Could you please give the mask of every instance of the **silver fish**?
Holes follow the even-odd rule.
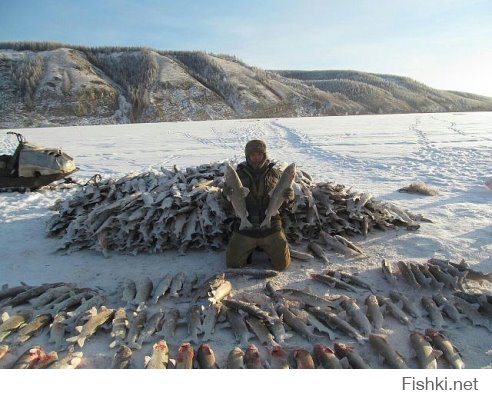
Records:
[[[442,352],[435,350],[431,345],[426,337],[422,334],[414,331],[410,333],[410,341],[413,348],[416,354],[418,363],[420,368],[427,369],[437,369],[437,358],[442,355]]]
[[[164,320],[161,327],[159,335],[166,339],[168,342],[172,343],[174,342],[176,329],[180,315],[178,309],[174,308],[165,312]]]
[[[8,288],[8,286],[4,287],[3,286],[0,292],[0,300],[2,300],[8,298],[12,298],[19,294],[24,292],[32,288],[34,288],[33,287],[26,284],[22,284],[22,285],[14,287]]]
[[[410,269],[415,278],[419,284],[423,287],[430,287],[432,282],[431,278],[425,276],[425,275],[421,270],[419,266],[420,265],[415,262],[409,262]]]
[[[334,351],[330,348],[322,344],[318,343],[314,345],[313,350],[316,362],[320,368],[327,369],[341,369],[343,368],[339,360],[336,356]]]
[[[201,330],[203,333],[202,342],[206,342],[212,340],[212,334],[214,333],[215,327],[221,306],[220,305],[210,305],[203,309],[203,320]]]
[[[190,343],[184,342],[179,346],[176,361],[176,369],[192,369],[193,367],[194,354],[194,350]]]
[[[152,296],[153,298],[154,304],[157,304],[160,298],[164,296],[169,289],[170,288],[173,277],[172,273],[167,273],[160,281],[156,287],[155,288]]]
[[[253,278],[260,278],[258,279],[265,278],[276,277],[280,272],[270,269],[266,269],[246,268],[238,268],[236,269],[228,269],[223,273],[227,276],[245,276]]]
[[[369,369],[371,368],[367,362],[361,357],[353,347],[342,343],[338,342],[334,344],[334,351],[337,356],[341,361],[341,365],[344,358],[346,359],[349,364],[351,368],[358,369]]]
[[[344,245],[350,249],[360,254],[364,254],[363,253],[362,249],[355,245],[354,243],[347,239],[342,236],[338,235],[334,235],[334,238],[341,242]]]
[[[42,314],[38,315],[30,322],[19,329],[18,334],[14,341],[14,345],[19,345],[27,341],[33,336],[38,333],[46,326],[51,323],[52,319],[52,315],[48,313],[46,314]]]
[[[266,229],[270,228],[271,224],[271,218],[277,214],[279,209],[285,201],[285,191],[292,187],[292,183],[294,180],[296,172],[296,167],[295,163],[292,163],[283,171],[281,176],[275,187],[269,194],[270,197],[269,204],[265,213],[265,217],[260,226],[261,229],[267,228]]]
[[[272,347],[279,344],[274,340],[274,336],[270,332],[263,321],[251,316],[250,316],[245,319],[246,322],[257,337],[260,343],[264,344],[268,347]]]
[[[332,329],[331,329],[321,322],[314,316],[305,310],[297,309],[294,307],[290,307],[291,312],[295,314],[299,319],[313,328],[313,329],[325,334],[328,335],[329,339],[332,340],[335,338],[335,335]],[[282,344],[283,342],[278,341]],[[289,335],[286,336],[289,337]]]
[[[125,369],[129,368],[130,364],[130,361],[133,354],[132,350],[128,347],[124,345],[120,345],[116,353],[113,358],[111,366],[112,369]]]
[[[386,312],[390,314],[399,321],[403,324],[408,325],[411,323],[411,322],[407,314],[388,298],[387,298],[380,296],[376,296],[378,302]]]
[[[236,299],[229,299],[231,298],[222,300],[223,304],[232,309],[241,310],[257,318],[265,321],[270,324],[273,324],[273,318],[266,312],[254,304]]]
[[[115,313],[112,323],[112,328],[111,337],[115,339],[110,343],[109,347],[113,348],[119,345],[123,344],[124,340],[125,340],[128,327],[129,323],[127,318],[126,309],[124,308],[118,308]]]
[[[182,288],[184,282],[186,278],[186,274],[182,272],[178,272],[173,278],[170,289],[169,296],[171,297],[175,297],[175,298],[179,297],[179,292]]]
[[[402,306],[405,311],[412,316],[417,318],[420,317],[421,313],[419,309],[417,307],[414,301],[410,300],[410,299],[400,292],[393,290],[390,293],[390,297],[393,301],[397,303],[401,303]]]
[[[144,364],[144,368],[149,369],[167,369],[169,361],[169,350],[167,344],[165,340],[161,340],[153,345],[153,351],[151,356],[145,356]]]
[[[14,297],[2,305],[5,306],[9,306],[14,307],[25,303],[31,299],[39,296],[48,290],[52,288],[59,287],[65,283],[48,283],[43,285],[31,288],[25,291],[21,292]]]
[[[314,369],[316,368],[314,360],[312,356],[307,350],[300,348],[301,349],[297,349],[292,352],[292,357],[294,361],[295,367],[293,368],[300,369]]]
[[[136,285],[136,289],[137,289],[135,297],[132,304],[138,305],[137,310],[138,311],[142,310],[146,302],[150,296],[153,288],[153,284],[149,277],[146,277]]]
[[[314,307],[325,307],[334,309],[338,306],[331,300],[329,300],[306,291],[297,290],[293,289],[280,289],[275,292],[282,297],[288,299],[301,302],[306,305]]]
[[[439,329],[441,328],[444,323],[444,320],[441,312],[434,301],[430,297],[426,297],[424,296],[421,300],[423,306],[427,312],[433,326]]]
[[[83,353],[81,352],[69,352],[64,358],[60,359],[52,364],[47,368],[52,369],[75,369],[79,367],[79,365],[81,365],[83,357]]]
[[[66,330],[65,324],[66,314],[65,312],[60,312],[53,318],[53,322],[50,326],[50,332],[49,343],[55,343],[55,350],[60,351],[66,348],[65,334]]]
[[[195,305],[190,308],[187,315],[188,321],[188,332],[189,336],[188,340],[194,343],[199,343],[198,334],[201,333],[202,324],[201,319],[201,313],[200,306]]]
[[[136,349],[140,349],[143,344],[150,341],[153,334],[157,331],[160,324],[164,316],[164,312],[161,310],[152,315],[146,322],[145,325],[140,333],[135,346]]]
[[[245,199],[249,193],[249,189],[243,186],[239,177],[235,169],[228,163],[226,163],[225,180],[229,191],[227,194],[227,198],[231,203],[235,212],[236,216],[240,218],[241,222],[240,223],[239,230],[251,229],[253,227],[250,221],[247,219],[249,215],[246,208],[246,203]]]
[[[491,322],[487,319],[477,310],[480,305],[476,304],[472,304],[463,299],[459,297],[454,297],[453,303],[464,317],[468,319],[474,326],[476,325],[481,326],[485,328],[492,333],[492,326]]]
[[[453,345],[444,335],[437,331],[432,329],[427,329],[425,333],[431,340],[434,346],[442,352],[444,357],[451,366],[456,369],[461,369],[465,368],[465,364],[461,358],[459,352]]]
[[[60,286],[54,287],[49,289],[39,296],[30,299],[29,301],[33,307],[38,309],[54,300],[64,293],[68,292],[74,288],[74,284],[65,284]]]
[[[253,336],[248,330],[247,326],[243,317],[238,311],[230,309],[226,309],[226,316],[229,323],[235,336],[236,340],[240,345],[244,347],[249,345],[249,339],[253,338]]]
[[[334,237],[322,230],[321,229],[320,234],[320,235],[327,246],[340,253],[349,256],[358,255],[360,254],[356,252],[346,246],[341,242]]]
[[[400,272],[407,282],[412,286],[418,289],[422,287],[421,286],[417,281],[413,273],[409,264],[403,261],[398,261],[397,263],[398,269],[399,267]]]
[[[41,346],[37,345],[30,348],[23,353],[15,362],[12,367],[14,369],[30,369],[34,368],[35,364],[42,361],[47,355]]]
[[[199,368],[204,369],[213,369],[218,368],[216,361],[215,354],[212,348],[207,343],[202,343],[199,347],[197,351],[196,357]]]
[[[383,326],[384,320],[376,295],[370,295],[366,298],[367,314],[368,318],[371,322],[374,327],[374,331],[383,331]]]
[[[136,285],[134,281],[132,280],[127,280],[124,286],[123,293],[123,300],[126,301],[126,305],[128,306],[133,303],[136,293]]]
[[[389,283],[393,285],[396,284],[397,281],[392,265],[384,259],[382,261],[381,267],[382,265],[382,271],[384,276]]]
[[[351,285],[341,280],[334,277],[323,274],[315,273],[311,273],[310,275],[313,279],[318,281],[333,288],[334,287],[340,288],[354,292],[358,291]]]
[[[244,362],[247,369],[259,369],[263,368],[262,365],[261,358],[258,349],[254,344],[250,344],[247,349],[244,355]]]
[[[32,316],[33,316],[33,312],[30,310],[26,310],[28,311],[23,311],[16,314],[10,316],[6,313],[2,314],[2,318],[3,322],[0,326],[0,343],[9,335],[23,326],[28,323]]]
[[[326,270],[325,269],[324,274],[334,277],[343,281],[349,284],[357,286],[363,288],[367,289],[372,292],[374,292],[374,290],[368,283],[354,275],[343,271],[337,270]]]
[[[319,308],[310,308],[307,310],[316,317],[323,322],[329,327],[341,331],[350,336],[354,337],[357,341],[361,342],[365,339],[355,328],[336,314],[328,310],[324,310]]]
[[[78,335],[66,339],[67,342],[73,342],[77,343],[79,347],[83,348],[86,339],[93,335],[101,325],[105,324],[114,314],[114,309],[109,309],[103,306],[102,305],[98,312],[96,308],[92,308],[89,312],[89,318],[87,322],[82,326],[77,326],[76,329]]]
[[[462,317],[458,310],[452,303],[452,302],[447,299],[441,293],[437,293],[432,296],[432,298],[439,308],[440,308],[441,312],[452,320],[456,322],[460,321]]]
[[[290,247],[289,250],[291,257],[295,259],[306,261],[306,260],[310,260],[314,258],[314,256],[308,253],[303,252],[295,250]]]
[[[147,320],[147,310],[143,310],[139,312],[134,312],[131,319],[129,323],[129,329],[127,333],[126,342],[129,348],[136,349],[140,349],[140,345],[137,342],[139,336],[144,327]]]
[[[229,353],[227,359],[226,368],[229,369],[245,369],[244,358],[245,353],[242,349],[238,347],[234,347]]]
[[[463,289],[459,286],[458,279],[458,278],[451,275],[441,269],[440,267],[433,264],[428,264],[428,267],[430,272],[438,281],[442,283],[447,287],[452,290],[458,290]]]
[[[209,292],[209,296],[208,300],[212,305],[220,303],[224,298],[228,297],[232,290],[232,284],[228,281],[227,280],[222,282],[219,286],[213,289]]]
[[[290,367],[289,365],[288,354],[281,346],[277,345],[270,348],[270,368],[275,369],[289,369]]]
[[[287,325],[293,330],[300,335],[306,339],[312,342],[318,341],[319,337],[313,334],[313,327],[307,325],[296,317],[297,316],[284,305],[278,305],[277,308],[278,313],[283,317],[283,322]]]
[[[311,242],[308,244],[308,248],[314,253],[316,257],[322,260],[325,266],[330,264],[330,262],[324,251],[321,247],[320,245],[315,242]]]
[[[369,341],[373,348],[382,356],[383,356],[386,362],[391,368],[400,369],[404,369],[408,368],[407,364],[406,364],[402,355],[393,349],[386,339],[384,335],[373,333],[369,334]]]
[[[371,324],[367,317],[357,304],[354,298],[348,298],[341,302],[341,306],[346,312],[348,316],[362,334],[367,336],[372,330]]]

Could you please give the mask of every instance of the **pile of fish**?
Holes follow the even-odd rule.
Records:
[[[170,249],[177,249],[182,252],[190,248],[204,248],[219,249],[225,247],[237,216],[234,210],[223,206],[224,197],[222,193],[228,163],[213,163],[179,170],[175,168],[171,170],[151,171],[140,174],[128,175],[116,180],[110,179],[95,181],[80,188],[70,197],[54,205],[56,212],[47,223],[47,231],[50,236],[62,237],[61,249],[69,251],[91,248],[105,253],[109,250],[129,253],[150,252],[160,252]],[[405,226],[409,229],[419,229],[418,222],[426,219],[403,210],[390,203],[384,203],[375,199],[369,194],[355,192],[343,185],[331,183],[316,183],[305,171],[292,169],[296,172],[292,184],[295,194],[295,202],[292,210],[281,209],[282,220],[290,242],[322,237],[326,241],[334,236],[362,234],[366,235],[375,228],[384,230],[398,226]],[[269,219],[263,222],[266,227]]]
[[[0,327],[0,359],[21,349],[23,353],[8,367],[23,368],[69,368],[84,367],[83,347],[95,334],[107,340],[108,351],[113,351],[111,368],[219,368],[212,347],[223,339],[215,336],[216,330],[225,329],[236,343],[227,356],[220,359],[220,367],[237,368],[380,368],[380,364],[362,358],[367,344],[390,368],[407,368],[408,363],[391,344],[391,325],[395,322],[408,330],[410,343],[416,354],[419,368],[436,368],[440,353],[449,367],[464,368],[464,362],[452,343],[441,330],[451,323],[464,328],[470,325],[483,327],[492,333],[491,315],[492,299],[490,295],[451,290],[435,290],[434,294],[410,299],[393,285],[389,291],[374,288],[360,277],[342,270],[329,268],[310,275],[316,289],[325,293],[320,296],[311,291],[279,286],[271,280],[266,282],[263,292],[233,289],[232,281],[239,276],[255,279],[275,278],[279,272],[259,269],[234,269],[208,277],[182,273],[168,273],[157,279],[143,277],[141,281],[125,280],[118,291],[110,296],[91,288],[80,288],[68,283],[54,283],[31,286],[4,287],[0,292],[0,308],[3,312]],[[47,352],[40,344],[27,346],[30,339],[47,330],[52,352]],[[148,354],[143,362],[135,360],[135,352]],[[268,358],[261,359],[260,352],[268,353]],[[434,259],[433,264],[449,261]]]

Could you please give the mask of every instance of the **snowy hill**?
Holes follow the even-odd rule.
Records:
[[[319,72],[293,71],[267,71],[246,65],[234,57],[196,52],[161,51],[139,48],[94,48],[70,46],[53,43],[0,43],[0,127],[8,128],[25,127],[82,125],[247,118],[315,116],[358,114],[463,111],[492,111],[492,98],[470,94],[436,90],[407,78],[350,71],[323,71]]]

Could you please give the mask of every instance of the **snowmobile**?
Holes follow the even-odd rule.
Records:
[[[73,158],[60,150],[62,149],[51,149],[27,142],[22,134],[11,132],[6,133],[15,135],[18,141],[17,147],[13,155],[0,155],[0,188],[2,191],[9,190],[16,190],[20,191],[31,190],[35,190],[67,176],[77,171]]]

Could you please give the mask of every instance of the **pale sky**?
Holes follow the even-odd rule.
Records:
[[[456,90],[492,96],[492,0],[305,0],[190,0],[184,1],[158,0],[59,0],[0,0],[0,42],[23,41],[46,41],[88,46],[138,46],[162,50],[196,50],[234,55],[250,65],[266,69],[331,70],[340,69],[407,76],[437,89]]]

